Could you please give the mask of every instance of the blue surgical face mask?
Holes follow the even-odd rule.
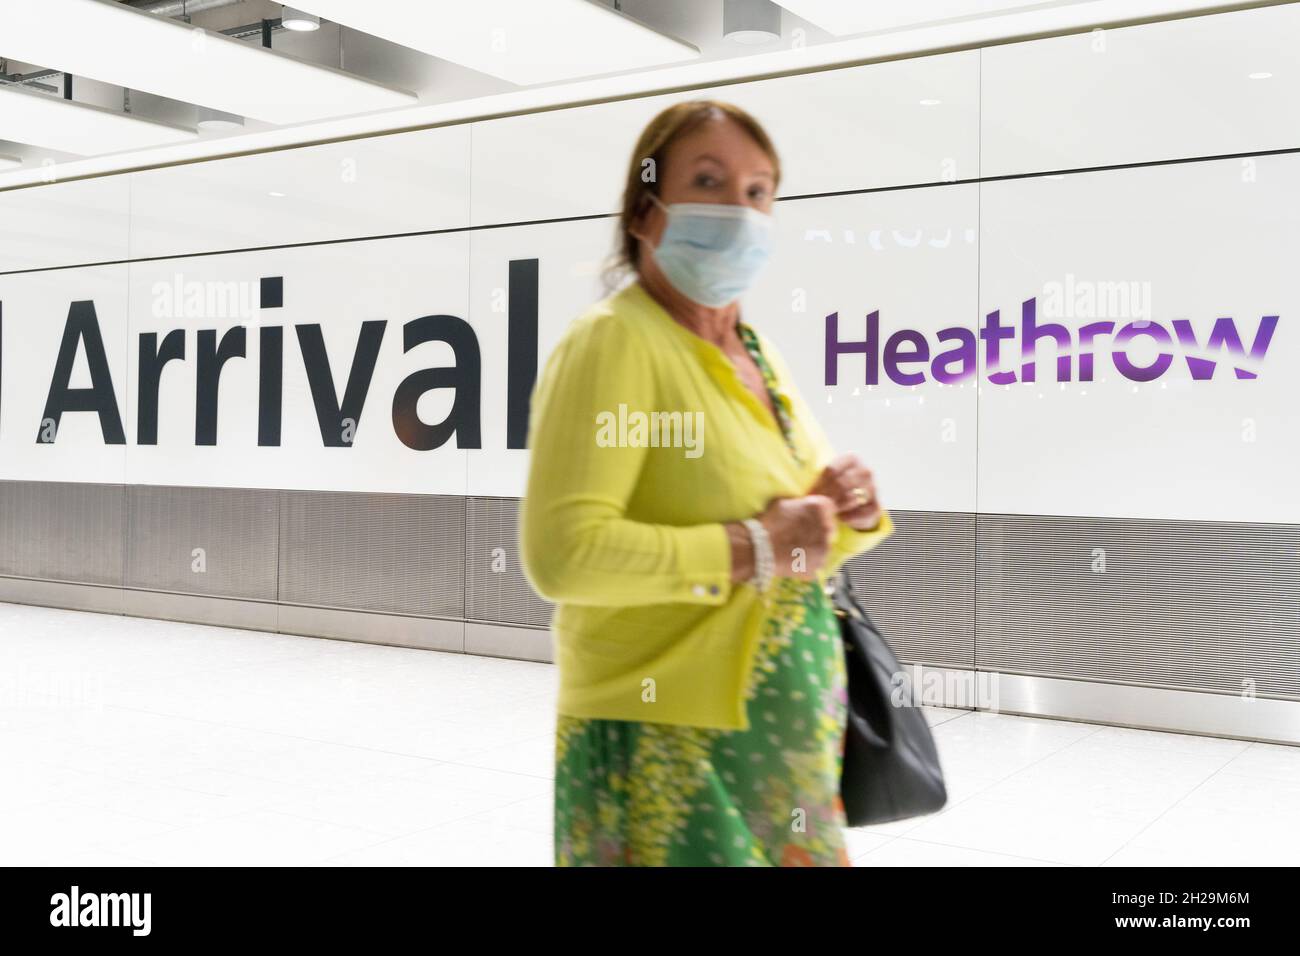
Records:
[[[732,302],[748,289],[769,258],[773,243],[773,217],[748,206],[716,203],[674,203],[666,205],[652,193],[647,194],[666,211],[667,223],[657,247],[649,247],[660,269],[671,284],[685,296],[703,305],[716,308]]]

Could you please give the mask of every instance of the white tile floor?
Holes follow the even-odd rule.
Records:
[[[555,669],[548,665],[31,607],[0,603],[0,865],[310,865],[551,864],[551,773]],[[951,803],[937,815],[848,832],[854,865],[1293,865],[1300,857],[1300,748],[963,711],[929,710],[949,783]]]

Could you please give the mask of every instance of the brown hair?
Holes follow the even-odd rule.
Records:
[[[693,129],[706,120],[729,118],[740,124],[772,161],[774,176],[774,191],[780,180],[780,161],[774,146],[766,132],[752,116],[738,106],[719,100],[702,99],[676,103],[664,109],[647,124],[637,141],[628,166],[617,228],[616,247],[603,271],[606,288],[611,291],[627,273],[635,272],[639,240],[628,231],[647,200],[644,193],[647,189],[655,195],[660,195],[659,174],[668,148],[677,138]],[[651,171],[650,179],[642,179],[647,166]]]

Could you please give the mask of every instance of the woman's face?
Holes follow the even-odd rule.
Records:
[[[766,214],[771,212],[774,195],[775,174],[770,158],[740,125],[727,116],[705,121],[670,144],[657,171],[660,183],[659,199],[665,204],[684,202],[747,205]],[[638,237],[657,245],[666,225],[666,217],[662,207],[647,200],[648,209],[642,213],[633,231]],[[648,257],[642,256],[642,266]]]

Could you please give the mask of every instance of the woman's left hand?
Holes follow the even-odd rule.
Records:
[[[819,494],[828,496],[837,504],[839,518],[856,530],[867,531],[877,526],[881,520],[882,509],[877,499],[872,473],[854,454],[843,454],[834,459],[823,471],[808,494]]]

